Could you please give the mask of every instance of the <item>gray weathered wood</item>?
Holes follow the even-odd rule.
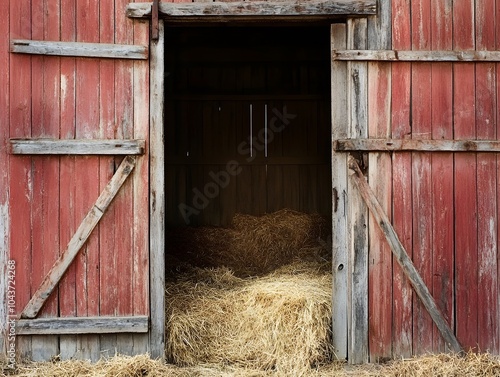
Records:
[[[21,314],[21,318],[35,318],[47,299],[59,282],[75,258],[106,211],[109,205],[123,184],[134,168],[136,157],[127,156],[123,161],[110,181],[84,219],[68,244],[66,249],[55,263],[38,288],[26,306]]]
[[[365,204],[359,194],[352,186],[352,182],[348,181],[349,204],[348,209],[348,238],[350,254],[349,259],[348,284],[348,318],[349,322],[348,351],[349,364],[359,364],[368,362],[368,252],[368,211]],[[349,115],[348,124],[348,134],[350,138],[368,138],[368,68],[366,62],[348,62],[348,111]],[[352,19],[347,22],[348,31],[347,48],[353,48],[362,49],[367,47],[367,19]]]
[[[358,163],[354,158],[349,157],[349,168],[354,172],[350,176],[371,212],[384,235],[395,257],[411,284],[416,293],[424,305],[451,350],[462,354],[463,350],[456,337],[437,306],[434,299],[431,294],[400,241],[388,217],[383,210],[373,192],[370,188],[362,173]]]
[[[363,61],[418,62],[500,62],[500,51],[408,51],[386,50],[337,50],[332,53],[332,60]]]
[[[140,155],[144,153],[145,144],[145,140],[66,140],[44,139],[10,139],[11,154],[30,155]]]
[[[129,333],[144,333],[148,331],[148,316],[113,317],[76,317],[46,318],[23,320],[16,321],[16,335],[41,335],[96,334]]]
[[[11,40],[11,52],[16,53],[46,55],[82,57],[104,58],[127,59],[137,59],[144,60],[148,59],[148,48],[145,46],[116,44],[94,43],[70,42],[48,41],[24,40]]]
[[[367,152],[391,152],[395,151],[399,152],[408,151],[431,152],[491,152],[496,153],[500,152],[500,141],[486,140],[429,140],[407,139],[344,139],[334,140],[333,149],[338,152],[362,151]]]
[[[165,76],[164,63],[164,22],[159,20],[159,40],[151,42],[150,89],[150,134],[152,135],[150,145],[150,269],[150,299],[151,317],[150,348],[151,356],[155,358],[163,358],[165,349],[165,297],[164,293],[165,283],[165,210],[164,141],[164,122],[163,118],[164,108],[164,80]]]
[[[335,355],[338,360],[347,360],[347,343],[348,333],[347,304],[349,260],[348,255],[349,246],[347,236],[347,189],[347,155],[332,150],[332,187],[333,191],[332,206],[332,256],[333,280],[332,313],[332,337]],[[348,134],[347,81],[347,62],[332,62],[331,71],[331,87],[332,137],[332,141],[341,138]],[[347,35],[346,24],[331,24],[331,49],[345,48]]]
[[[333,16],[337,15],[344,16],[361,16],[372,15],[376,13],[376,0],[296,0],[292,1],[252,1],[223,2],[219,1],[211,2],[179,3],[170,3],[164,2],[160,4],[159,8],[160,14],[168,19],[177,18],[201,18],[206,19],[212,17],[230,16],[239,17],[284,16],[284,17],[297,16]],[[151,18],[152,3],[130,3],[127,7],[127,16],[134,18]]]

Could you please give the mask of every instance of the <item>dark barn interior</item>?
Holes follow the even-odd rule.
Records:
[[[329,26],[262,27],[171,27],[166,34],[166,93],[165,122],[167,226],[198,225],[228,226],[235,213],[260,215],[286,208],[306,213],[318,213],[329,217],[331,212],[330,109]]]

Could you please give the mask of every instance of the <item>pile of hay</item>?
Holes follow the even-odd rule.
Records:
[[[182,264],[187,263],[200,267],[228,267],[239,277],[262,275],[270,272],[294,259],[320,260],[330,258],[330,251],[326,244],[327,237],[331,232],[328,222],[322,216],[315,214],[307,214],[284,209],[273,213],[259,216],[236,214],[229,228],[211,227],[188,227],[172,229],[167,232],[167,266],[171,270],[182,269]]]
[[[75,376],[90,377],[155,377],[159,376],[172,377],[275,377],[284,375],[273,371],[264,371],[220,365],[200,365],[193,367],[179,367],[152,360],[147,354],[133,357],[116,356],[110,359],[104,359],[95,364],[85,361],[70,361],[39,363],[32,363],[19,366],[16,374],[10,374],[6,369],[3,374],[0,367],[0,376],[39,377],[71,377]],[[344,366],[339,363],[333,363],[327,366],[307,372],[303,377],[338,377],[343,376],[376,377],[380,376],[391,377],[428,377],[432,376],[461,377],[491,377],[500,376],[500,361],[498,357],[487,354],[468,353],[465,357],[447,354],[423,356],[401,361],[396,361],[383,365]]]
[[[262,277],[244,279],[237,277],[226,267],[207,269],[195,268],[177,277],[177,281],[167,283],[167,341],[166,352],[168,360],[178,365],[191,366],[203,363],[230,365],[262,370],[273,370],[283,375],[299,376],[310,370],[311,366],[317,366],[328,362],[332,359],[331,336],[331,276],[330,265],[310,262],[290,264]]]

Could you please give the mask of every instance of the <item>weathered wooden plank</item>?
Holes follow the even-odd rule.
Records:
[[[144,153],[145,145],[145,140],[98,140],[94,139],[84,140],[67,140],[45,139],[10,139],[11,148],[10,153],[20,155],[140,155]]]
[[[449,326],[439,310],[430,292],[406,251],[400,241],[389,219],[383,210],[375,195],[364,178],[358,163],[354,158],[350,157],[349,162],[349,167],[353,172],[350,176],[355,184],[361,195],[371,212],[389,244],[392,251],[413,287],[418,296],[439,329],[443,337],[453,351],[458,353],[462,353],[463,349]]]
[[[455,284],[456,333],[458,338],[465,348],[476,348],[478,343],[478,261],[477,192],[477,155],[473,153],[455,154],[454,169],[455,189],[454,194],[455,216]],[[476,101],[475,78],[475,64],[469,63],[454,65],[453,101],[454,105],[454,138],[458,140],[470,140],[476,138],[476,118],[475,109]],[[462,0],[453,4],[453,43],[454,49],[469,50],[475,49],[475,0]]]
[[[419,139],[343,139],[335,140],[333,148],[337,151],[350,152],[354,151],[367,152],[407,152],[411,151],[428,152],[453,152],[457,153],[464,152],[487,152],[496,153],[500,152],[500,141],[490,140],[441,140]]]
[[[453,229],[453,153],[433,153],[431,157],[432,165],[432,223],[433,277],[432,290],[438,306],[450,326],[454,323],[454,312],[453,308],[454,296],[454,275],[453,271],[454,261],[454,235],[448,230]],[[436,63],[431,66],[432,82],[431,90],[432,104],[431,112],[432,124],[432,139],[441,139],[448,140],[453,139],[453,63]],[[452,10],[453,2],[449,0],[431,1],[431,49],[436,50],[453,50],[452,28],[453,30]],[[444,352],[448,351],[438,329],[434,325],[433,330],[433,352]]]
[[[363,16],[376,14],[376,0],[335,0],[331,1],[323,0],[311,0],[305,1],[296,0],[292,1],[259,1],[245,2],[241,1],[231,2],[227,2],[217,1],[213,2],[179,3],[160,2],[159,7],[160,14],[169,19],[173,17],[202,17],[205,19],[216,16],[233,16],[238,17],[249,16],[253,17],[268,16],[323,16],[338,15]],[[130,3],[127,7],[127,16],[134,18],[151,18],[152,3]]]
[[[133,176],[134,204],[133,212],[134,230],[133,267],[132,288],[134,293],[133,302],[133,315],[149,315],[149,228],[143,224],[149,223],[149,156],[147,155],[137,161]],[[149,140],[149,61],[134,61],[133,105],[134,123],[134,139],[140,139]],[[133,25],[134,44],[149,45],[149,24],[135,19]],[[133,334],[133,341],[134,353],[139,354],[149,352],[149,334]],[[123,8],[117,11],[123,12]]]
[[[347,359],[348,319],[348,271],[350,271],[349,260],[349,245],[347,235],[347,211],[348,205],[347,188],[347,156],[332,150],[332,201],[333,205],[332,212],[332,264],[333,268],[332,337],[335,355],[340,360]],[[348,133],[347,127],[349,118],[347,105],[348,101],[347,94],[347,62],[332,62],[331,71],[331,86],[332,140],[347,137]],[[346,44],[347,32],[345,24],[332,24],[331,29],[331,48],[345,48]]]
[[[497,233],[498,221],[497,214],[498,200],[496,196],[497,174],[497,156],[491,154],[477,153],[477,200],[478,216],[477,220],[478,232],[478,292],[478,349],[495,353],[499,352],[500,320],[500,313],[498,287],[498,246]],[[476,114],[476,130],[478,139],[497,139],[497,130],[496,108],[498,105],[496,95],[496,77],[499,73],[494,63],[476,64],[476,100],[475,104]],[[476,48],[480,50],[490,50],[496,48],[495,24],[497,21],[495,15],[495,0],[485,0],[475,3],[475,16]]]
[[[471,50],[457,51],[459,50],[452,51],[444,50],[442,51],[436,50],[350,50],[337,50],[332,53],[332,60],[359,61],[379,61],[402,62],[500,62],[500,51],[481,51]]]
[[[150,167],[150,313],[151,317],[150,344],[151,356],[155,358],[163,358],[165,349],[165,299],[164,295],[165,279],[165,181],[164,124],[163,120],[164,106],[164,78],[165,74],[164,53],[164,22],[159,20],[159,40],[151,42],[150,79],[150,133],[156,137],[151,138],[150,149],[151,158]]]
[[[370,334],[369,343],[370,361],[375,362],[391,358],[392,342],[392,256],[381,232],[374,223],[374,219],[370,216],[368,229],[369,233],[369,287],[368,298],[369,322]],[[390,124],[391,104],[391,65],[386,63],[368,63],[368,95],[369,137],[389,137],[391,128]],[[391,156],[386,153],[370,153],[368,157],[368,178],[372,185],[372,189],[379,199],[381,205],[386,213],[391,213],[392,187],[392,166]]]
[[[411,258],[413,252],[413,231],[411,173],[412,158],[411,153],[394,153],[392,157],[393,169],[393,221],[394,227]],[[412,311],[412,289],[402,270],[393,258],[393,359],[403,358],[412,356],[412,334],[413,330]],[[411,116],[411,63],[392,64],[392,103],[391,107],[392,121],[392,138],[401,139],[411,134],[411,127],[410,122]],[[411,5],[409,0],[392,0],[392,48],[411,50]]]
[[[10,157],[3,147],[0,151],[0,185],[3,189],[0,192],[0,302],[5,303],[0,306],[0,328],[7,329],[8,309],[8,296],[8,278],[7,269],[9,257],[10,230],[9,191],[9,161]],[[3,125],[0,129],[0,140],[5,140],[9,139],[10,89],[11,84],[9,80],[9,59],[8,48],[9,22],[4,22],[0,24],[0,35],[6,36],[0,40],[0,66],[5,67],[0,72],[0,87],[4,89],[0,91],[0,106],[3,110],[0,114],[0,124]],[[0,352],[5,356],[8,349],[7,335],[8,331],[0,331],[0,344],[5,345],[0,348]],[[10,10],[9,6],[5,6],[3,16],[8,20],[10,16]]]
[[[148,316],[123,316],[119,317],[105,316],[97,317],[70,317],[48,318],[21,320],[16,320],[16,331],[17,335],[54,335],[83,334],[101,334],[124,333],[144,333],[148,331]]]
[[[58,177],[59,163],[57,159],[39,159],[32,161],[33,181],[33,197],[31,203],[32,223],[32,247],[35,252],[31,253],[32,263],[32,286],[37,286],[41,281],[58,256],[59,246],[59,213],[58,209],[59,195],[59,181]],[[58,82],[60,78],[59,58],[55,57],[46,58],[41,56],[33,56],[32,61],[32,84],[31,88],[32,108],[32,137],[59,137],[59,97]],[[44,0],[35,0],[31,2],[32,28],[31,37],[37,39],[52,38],[59,39],[58,25],[54,24],[48,24],[45,15]],[[59,353],[58,338],[53,336],[32,336],[32,360],[36,361],[47,360]],[[57,293],[51,297],[40,314],[41,317],[56,316],[58,311]],[[59,12],[58,4],[51,10],[57,20]]]
[[[130,286],[130,280],[120,283],[118,276],[129,275],[129,271],[122,270],[119,261],[123,260],[126,264],[127,252],[124,248],[130,246],[125,242],[121,242],[121,237],[127,238],[127,234],[130,228],[121,223],[117,213],[126,204],[122,201],[124,186],[115,199],[114,204],[108,208],[106,215],[107,221],[100,224],[95,234],[98,238],[99,246],[99,298],[91,298],[99,302],[99,316],[114,316],[123,314],[118,312],[118,308],[121,298],[118,292],[121,286]],[[128,91],[127,85],[123,85],[123,80],[119,73],[124,61],[116,61],[109,59],[101,59],[99,63],[100,72],[99,79],[99,127],[98,132],[100,138],[106,139],[121,138],[126,138],[130,136],[124,136],[122,122],[128,124],[128,119],[123,119],[123,106],[131,107],[124,97]],[[114,34],[119,32],[123,18],[115,19],[115,7],[119,7],[119,2],[113,1],[109,2],[99,2],[99,43],[128,43],[128,41],[119,40]],[[100,156],[99,161],[99,185],[104,186],[113,176],[117,159],[112,156]],[[113,356],[113,351],[117,353],[117,334],[106,334],[100,336],[95,345],[103,356]],[[130,311],[127,315],[131,315]],[[104,350],[108,350],[107,354]]]
[[[105,188],[69,243],[66,249],[49,272],[21,314],[21,318],[34,318],[37,314],[72,262],[104,214],[107,208],[133,169],[135,164],[135,157],[126,157],[109,183]]]
[[[149,55],[147,46],[103,43],[66,42],[33,40],[25,40],[16,39],[11,40],[10,51],[16,53],[42,55],[67,56],[76,57],[106,58],[125,59],[138,59],[147,60]]]
[[[9,199],[10,214],[16,213],[16,216],[10,216],[11,237],[10,242],[10,258],[16,260],[17,267],[16,272],[16,314],[20,313],[30,297],[32,253],[31,240],[31,201],[33,192],[31,168],[31,158],[24,156],[17,158],[10,158]],[[9,64],[3,67],[9,67],[9,85],[10,108],[8,125],[9,129],[9,137],[31,137],[32,119],[31,87],[32,83],[32,56],[9,54]],[[9,1],[10,11],[10,38],[31,38],[31,3]],[[18,357],[22,358],[31,359],[31,337],[19,337],[17,341]]]
[[[370,248],[369,253],[368,292],[369,343],[370,361],[376,362],[392,357],[392,256],[380,230],[373,223],[373,217],[370,217],[368,227]],[[369,137],[390,137],[391,125],[391,64],[381,62],[368,62],[368,116],[369,122],[368,129]],[[368,178],[386,213],[391,213],[392,187],[392,163],[390,155],[383,153],[371,153],[368,157]],[[391,48],[391,0],[379,0],[377,16],[368,17],[368,40],[367,49],[386,49]]]
[[[66,226],[60,226],[60,245],[67,245],[78,226],[75,214],[77,198],[75,196],[76,177],[78,173],[75,169],[75,157],[61,158],[60,171],[60,196],[61,200],[60,211],[60,222]],[[69,58],[61,59],[61,78],[60,89],[61,93],[60,126],[60,139],[75,139],[76,121],[75,113],[76,109],[76,58]],[[76,265],[73,263],[66,273],[58,286],[59,294],[59,316],[64,317],[73,317],[77,315],[77,306],[76,287],[77,283],[76,270]],[[76,2],[62,2],[60,24],[62,40],[76,40]],[[77,336],[68,335],[59,337],[61,360],[73,359],[78,351]]]
[[[358,192],[353,187],[353,183],[348,181],[349,204],[348,209],[348,238],[350,254],[348,277],[348,319],[349,323],[348,346],[349,363],[356,364],[368,362],[369,354],[368,346],[369,340],[368,315],[368,214],[366,206]],[[368,75],[366,62],[349,62],[347,66],[348,94],[348,136],[352,138],[366,138],[368,134]],[[367,19],[352,19],[347,22],[347,48],[367,48]]]
[[[133,311],[134,300],[133,283],[131,278],[128,284],[120,284],[122,274],[129,274],[133,277],[134,227],[134,204],[133,181],[129,179],[117,195],[114,207],[115,224],[117,231],[114,235],[114,252],[120,254],[114,271],[107,270],[107,275],[111,281],[116,281],[116,294],[119,299],[114,308],[114,315],[131,315]],[[114,100],[115,118],[119,127],[115,130],[120,138],[129,139],[134,138],[134,99],[133,95],[134,73],[134,61],[125,60],[115,62],[115,93]],[[109,17],[114,19],[114,28],[110,28],[105,32],[112,37],[114,32],[115,43],[128,44],[134,44],[134,20],[123,16],[123,11],[129,2],[128,0],[115,0],[114,5],[114,15]],[[119,333],[116,337],[116,349],[118,353],[130,354],[133,344],[132,337]],[[106,275],[101,278],[106,280]],[[115,165],[119,162],[115,160]]]
[[[415,151],[412,155],[413,237],[413,251],[412,259],[424,282],[432,292],[432,232],[428,231],[432,228],[432,210],[431,201],[432,195],[431,154]],[[432,83],[431,67],[430,63],[412,64],[411,81],[411,109],[412,113],[411,122],[412,130],[411,139],[430,139],[432,120],[431,115],[432,99],[429,93]],[[411,0],[411,14],[412,50],[427,50],[431,48],[431,0]],[[413,306],[413,352],[418,355],[433,351],[432,333],[433,323],[421,302],[414,295]]]

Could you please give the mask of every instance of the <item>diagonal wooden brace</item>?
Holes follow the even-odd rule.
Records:
[[[349,167],[353,172],[351,177],[384,235],[392,251],[403,271],[409,280],[414,290],[424,305],[451,350],[458,353],[463,353],[463,349],[436,304],[434,299],[431,294],[400,241],[388,217],[385,213],[363,175],[357,161],[351,156],[349,159]]]
[[[127,156],[122,162],[110,181],[84,219],[68,244],[66,249],[55,263],[44,279],[39,287],[21,314],[21,318],[31,319],[36,317],[38,313],[61,279],[99,222],[119,190],[127,178],[135,167],[136,157],[131,156]]]

